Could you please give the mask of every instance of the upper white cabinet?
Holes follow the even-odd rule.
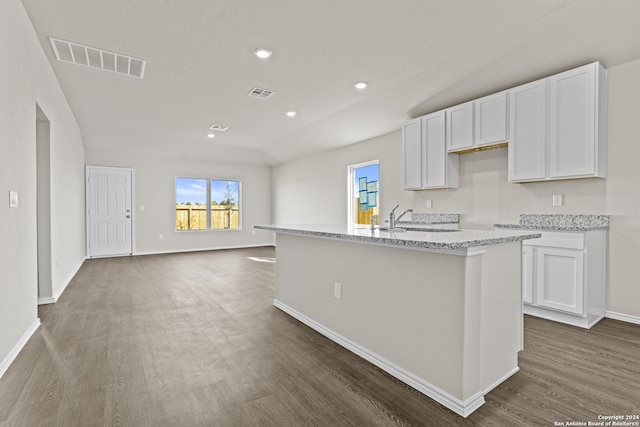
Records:
[[[404,189],[420,189],[422,184],[422,148],[421,125],[421,118],[417,118],[405,123],[402,128],[403,140],[403,148],[404,170],[403,185]]]
[[[592,177],[606,177],[607,149],[607,119],[606,70],[598,63],[593,63],[542,80],[514,88],[510,92],[509,182],[520,182]]]
[[[446,120],[444,110],[411,120],[403,125],[404,188],[410,190],[437,188],[458,188],[458,156],[454,154],[448,154],[446,150],[445,126]]]
[[[468,102],[457,106],[446,109],[446,120],[447,124],[446,139],[446,144],[448,152],[462,151],[472,149],[474,145],[473,133],[474,127],[473,118],[474,120],[474,106],[473,102]]]
[[[481,98],[474,101],[474,146],[480,147],[502,143],[506,141],[508,136],[507,131],[507,92],[504,91]]]
[[[509,181],[514,182],[532,181],[545,179],[546,171],[546,80],[539,80],[509,90],[510,100],[510,127],[510,134],[508,148],[508,171]]]
[[[550,178],[590,177],[588,176],[606,177],[607,137],[606,126],[607,122],[606,71],[598,62],[549,77],[550,96],[549,139],[550,156],[549,173]]]
[[[508,122],[507,118],[508,112],[507,106],[508,102],[507,92],[504,91],[446,109],[447,129],[447,152],[461,152],[472,151],[484,147],[502,144],[507,141],[508,134],[507,130]]]
[[[458,174],[457,158],[447,157],[446,153],[463,153],[508,144],[508,180],[515,183],[593,177],[607,177],[607,93],[606,70],[597,62],[546,78],[493,94],[409,121],[403,126],[404,170],[404,189],[458,187]],[[444,138],[445,154],[441,152],[440,138]]]

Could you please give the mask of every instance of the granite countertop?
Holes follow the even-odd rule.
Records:
[[[401,232],[383,231],[377,228],[373,232],[369,227],[351,228],[344,224],[305,224],[303,225],[254,225],[254,229],[259,229],[304,236],[345,240],[360,242],[404,247],[443,250],[453,250],[491,245],[537,238],[541,237],[541,233],[509,230],[463,230],[446,232],[410,231]]]
[[[604,229],[609,229],[609,215],[573,215],[551,214],[521,214],[519,224],[493,224],[498,228],[508,229],[535,230],[576,231],[586,231]]]

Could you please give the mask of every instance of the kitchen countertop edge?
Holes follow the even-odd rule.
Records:
[[[515,224],[494,224],[494,227],[499,228],[506,229],[523,230],[556,231],[581,231],[604,230],[608,230],[609,226],[598,225],[590,226],[555,226],[551,225],[547,226],[538,226]]]
[[[372,232],[367,228],[357,228],[350,232],[345,225],[324,225],[254,225],[252,228],[289,234],[323,238],[329,238],[350,241],[407,247],[444,250],[452,250],[477,247],[539,238],[541,234],[536,232],[480,230],[463,230],[452,232],[438,232],[408,231],[399,233],[377,230]]]

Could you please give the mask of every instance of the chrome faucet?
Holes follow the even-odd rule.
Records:
[[[375,229],[376,222],[378,219],[378,215],[373,215],[371,218],[371,231],[374,231]]]
[[[408,209],[406,210],[398,216],[397,216],[395,220],[396,222],[400,220],[404,215],[408,213],[412,213],[413,211],[413,209]]]
[[[395,229],[397,221],[401,219],[404,215],[414,211],[411,209],[409,209],[400,214],[397,218],[395,215],[395,210],[399,207],[398,203],[391,211],[389,215],[389,221],[388,219],[389,225],[389,229]]]
[[[394,229],[395,227],[396,220],[395,215],[395,211],[399,206],[399,204],[397,204],[391,211],[389,215],[389,221],[388,219],[389,225],[389,229]]]

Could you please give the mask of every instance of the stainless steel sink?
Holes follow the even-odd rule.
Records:
[[[379,227],[380,232],[381,231],[396,232],[405,232],[408,230],[404,228],[399,228]]]
[[[429,232],[457,232],[462,231],[459,229],[452,229],[436,228],[432,228],[412,227],[407,227],[404,229],[408,231]]]

